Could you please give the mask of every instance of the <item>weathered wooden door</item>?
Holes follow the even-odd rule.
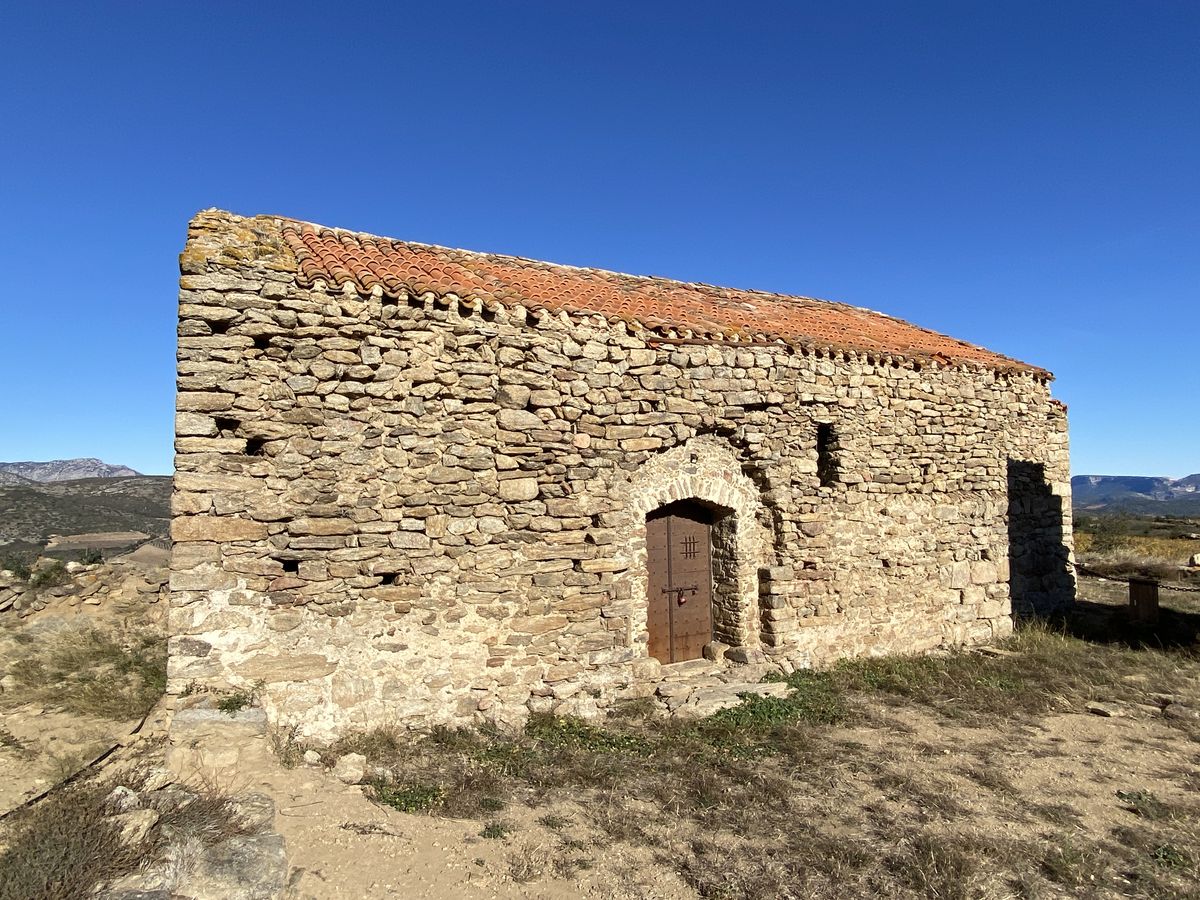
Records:
[[[704,508],[694,503],[680,502],[661,508],[647,517],[648,608],[649,654],[664,663],[700,658],[705,645],[712,640],[711,516]]]

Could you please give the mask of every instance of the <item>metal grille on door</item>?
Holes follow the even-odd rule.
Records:
[[[680,502],[660,509],[647,518],[648,610],[649,654],[665,663],[701,658],[704,646],[712,640],[711,514],[697,503]]]

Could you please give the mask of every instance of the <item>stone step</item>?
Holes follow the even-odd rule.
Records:
[[[666,681],[684,679],[688,679],[705,676],[711,676],[721,672],[725,667],[719,663],[703,659],[695,659],[670,664],[666,664],[661,667],[662,680]]]

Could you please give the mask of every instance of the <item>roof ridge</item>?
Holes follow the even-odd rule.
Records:
[[[879,315],[887,315],[876,311],[839,301],[798,294],[788,294],[757,288],[738,288],[701,281],[687,281],[669,276],[623,272],[615,269],[607,269],[594,266],[584,266],[510,254],[468,249],[380,235],[279,216],[283,221],[306,227],[361,238],[435,250],[444,250],[483,258],[526,263],[534,266],[568,270],[599,275],[611,275],[643,281],[672,284],[684,288],[705,288],[715,291],[746,293],[760,295],[765,298],[796,300],[847,307]]]
[[[765,340],[879,357],[976,365],[997,371],[1015,371],[1051,379],[1048,371],[874,309],[822,298],[686,281],[664,276],[645,275],[406,240],[310,222],[288,216],[262,216],[274,221],[295,255],[298,281],[310,285],[319,280],[366,293],[378,290],[393,298],[431,295],[481,303],[579,315],[595,315],[659,333],[668,339],[696,337],[734,343]]]

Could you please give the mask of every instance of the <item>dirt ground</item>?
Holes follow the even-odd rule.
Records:
[[[282,759],[265,735],[242,749],[232,773],[181,772],[237,796],[262,791],[276,802],[275,828],[286,838],[293,900],[531,898],[957,897],[1200,897],[1200,723],[1187,716],[1200,706],[1200,667],[1192,650],[1142,653],[1075,641],[1071,652],[1095,655],[1099,686],[1067,687],[1038,713],[1016,693],[1013,709],[978,714],[974,691],[993,682],[1009,690],[1024,666],[1019,651],[1004,650],[969,669],[977,687],[931,695],[855,689],[851,711],[836,721],[769,731],[777,746],[760,758],[720,757],[711,778],[696,761],[642,775],[636,755],[619,757],[620,777],[563,777],[544,783],[517,768],[502,777],[494,810],[451,815],[447,810],[407,813],[376,801],[371,786],[343,784],[322,764]],[[70,771],[74,762],[125,739],[135,722],[82,715],[10,689],[0,707],[0,813]],[[28,654],[31,640],[54,643],[62,630],[104,621],[118,606],[48,609],[20,625],[0,629],[0,649]],[[1081,584],[1081,600],[1099,616],[1124,602],[1124,585],[1088,579]],[[589,755],[573,746],[563,749],[563,770],[617,758],[605,746]],[[1190,596],[1173,599],[1175,615],[1192,624],[1200,609]],[[389,761],[395,778],[407,778],[403,749]],[[538,750],[553,768],[554,751]],[[1072,677],[1087,680],[1087,666]]]
[[[946,832],[1003,846],[1007,841],[1056,843],[1065,835],[1092,838],[1143,826],[1143,819],[1118,798],[1117,791],[1140,791],[1173,805],[1195,803],[1200,785],[1196,741],[1148,717],[1107,718],[1085,713],[1053,716],[1037,724],[1003,731],[948,725],[921,711],[889,708],[871,726],[833,729],[825,736],[832,744],[856,748],[858,765],[829,772],[830,795],[812,799],[814,808],[844,806],[839,819],[910,818]],[[295,897],[335,900],[403,896],[441,900],[460,898],[690,898],[701,896],[672,863],[671,848],[696,838],[693,828],[648,804],[639,804],[647,826],[664,838],[651,846],[612,841],[590,823],[594,811],[588,802],[525,806],[506,812],[512,833],[498,839],[481,838],[481,822],[402,813],[367,800],[361,787],[344,785],[317,768],[284,769],[265,759],[261,769],[244,769],[245,787],[272,795],[278,805],[276,827],[286,838],[295,873]],[[587,862],[588,868],[564,876],[555,874],[555,861],[572,855]],[[1002,879],[989,886],[985,876],[969,889],[981,896],[1006,896]],[[554,816],[569,824],[554,829],[538,822]]]
[[[267,747],[239,764],[236,790],[263,791],[277,802],[276,828],[285,836],[293,864],[292,897],[305,900],[407,896],[445,900],[465,898],[665,898],[791,896],[922,896],[933,897],[1200,896],[1195,877],[1195,815],[1200,806],[1200,728],[1165,716],[1161,705],[1100,698],[1107,716],[1071,699],[1074,709],[1038,716],[993,717],[985,723],[955,714],[953,696],[941,710],[884,696],[859,705],[852,723],[816,729],[797,770],[765,761],[762,776],[790,778],[789,816],[764,826],[753,808],[727,807],[727,828],[688,808],[671,808],[631,783],[628,790],[583,785],[539,791],[517,788],[501,813],[461,818],[402,812],[369,799],[371,789],[341,783],[322,766],[283,767]],[[776,852],[818,838],[826,855],[831,842],[884,857],[903,845],[882,880],[862,858],[831,865],[825,876],[804,890],[781,889]],[[1107,606],[1123,600],[1123,586],[1092,581],[1082,591],[1083,601]],[[1170,696],[1200,706],[1200,672],[1193,668]],[[1123,675],[1137,696],[1156,694],[1155,674]]]

